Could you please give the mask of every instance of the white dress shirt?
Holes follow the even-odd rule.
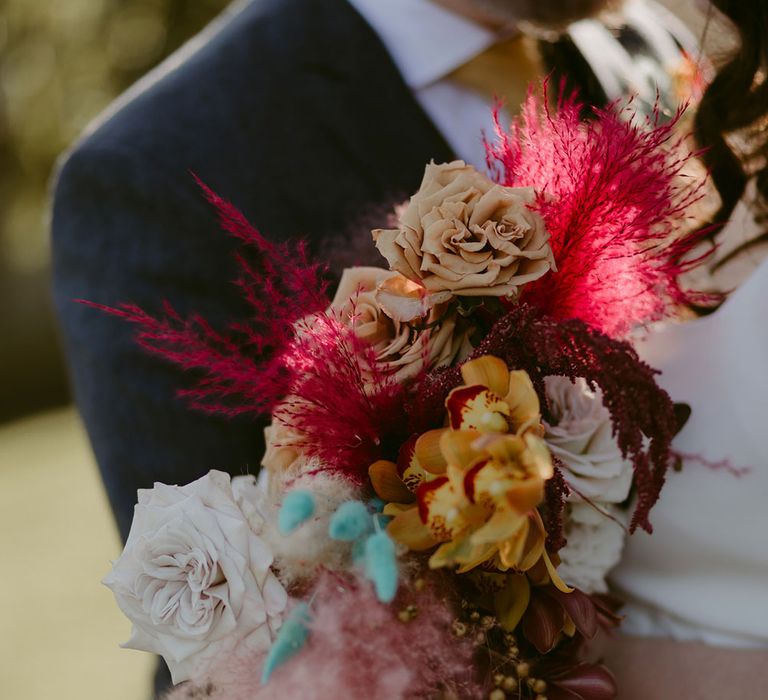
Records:
[[[477,93],[451,80],[446,77],[456,69],[493,45],[497,40],[496,35],[487,29],[428,0],[348,0],[351,4],[376,32],[418,102],[459,158],[485,171],[485,152],[482,133],[492,136],[494,128],[490,101]]]
[[[379,37],[417,101],[458,157],[482,171],[486,169],[483,135],[493,138],[492,103],[485,97],[447,77],[455,70],[496,43],[500,37],[492,31],[439,5],[433,0],[348,0]],[[658,89],[663,95],[671,91],[671,78],[680,63],[681,56],[678,44],[694,56],[698,50],[695,39],[680,21],[652,0],[630,0],[623,5],[622,16],[643,39],[654,54],[654,61],[634,59],[615,38],[607,26],[594,20],[574,22],[568,29],[569,37],[588,61],[610,102],[631,93],[637,96],[635,104],[654,105]],[[502,125],[507,123],[509,115],[502,113]]]

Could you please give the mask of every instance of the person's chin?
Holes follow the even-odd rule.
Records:
[[[468,12],[474,12],[484,15],[491,21],[499,25],[511,24],[524,21],[550,28],[561,27],[571,22],[595,15],[607,9],[616,9],[624,0],[453,0],[452,4],[466,6]]]

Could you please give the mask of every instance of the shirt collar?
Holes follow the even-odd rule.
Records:
[[[421,89],[441,79],[495,43],[497,38],[493,32],[463,17],[440,6],[431,0],[347,0],[368,23],[377,34],[398,68],[406,84],[413,90]]]

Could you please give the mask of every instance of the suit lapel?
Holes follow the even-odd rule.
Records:
[[[304,0],[312,9],[312,51],[304,66],[304,75],[309,93],[315,95],[312,117],[345,157],[349,167],[347,175],[365,186],[376,199],[411,194],[419,185],[425,164],[431,160],[448,161],[455,157],[452,150],[416,101],[378,37],[370,27],[345,0]]]

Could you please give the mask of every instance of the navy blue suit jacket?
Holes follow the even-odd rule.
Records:
[[[138,349],[127,323],[73,302],[78,297],[111,306],[127,300],[156,311],[165,298],[183,312],[196,311],[220,326],[247,313],[234,288],[233,240],[220,232],[212,212],[188,173],[193,170],[213,189],[236,204],[263,233],[274,240],[307,235],[315,248],[327,252],[326,241],[342,241],[352,222],[371,209],[416,191],[427,161],[450,161],[454,154],[415,101],[377,36],[344,0],[256,0],[212,28],[133,89],[64,159],[56,184],[52,219],[54,292],[74,389],[123,539],[128,535],[137,488],[151,487],[153,482],[186,483],[217,467],[233,474],[257,471],[263,449],[263,422],[248,419],[228,420],[194,413],[174,394],[191,380],[178,370]],[[567,42],[544,51],[552,67],[577,78],[593,103],[605,98],[579,54]]]
[[[427,161],[452,159],[451,151],[412,98],[383,47],[362,19],[341,0],[265,0],[252,3],[218,30],[176,68],[165,68],[76,147],[63,164],[56,186],[53,213],[54,291],[77,401],[87,426],[122,536],[128,535],[136,489],[158,482],[185,483],[215,467],[238,473],[258,470],[262,449],[262,428],[251,419],[231,421],[195,414],[174,396],[187,380],[180,372],[138,349],[127,324],[71,301],[82,298],[109,305],[129,300],[156,311],[164,298],[183,311],[196,310],[220,325],[245,313],[234,288],[233,241],[219,231],[214,216],[188,172],[194,171],[214,190],[234,202],[265,235],[274,239],[307,235],[313,243],[340,236],[366,208],[414,191]]]

